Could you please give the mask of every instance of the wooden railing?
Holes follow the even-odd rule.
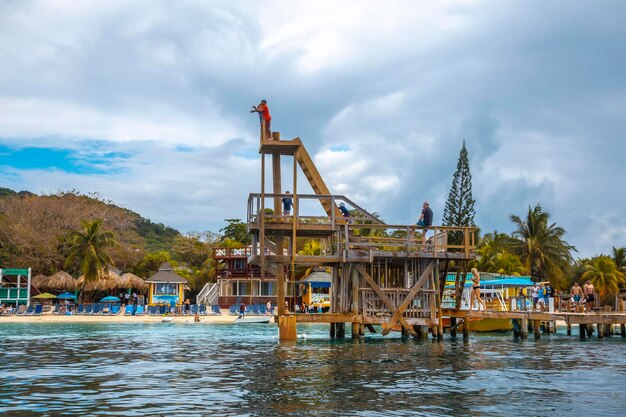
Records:
[[[233,258],[235,257],[246,258],[252,254],[252,248],[248,247],[242,248],[213,248],[213,259],[228,258]]]
[[[435,290],[431,289],[422,289],[415,297],[404,312],[403,316],[407,318],[428,318],[434,313],[435,303]],[[362,304],[362,313],[364,316],[383,317],[389,317],[393,315],[394,311],[390,311],[379,296],[372,289],[366,288],[360,288],[359,291],[361,295]],[[394,307],[397,308],[403,303],[407,295],[412,290],[403,288],[383,288],[381,289],[390,300]]]

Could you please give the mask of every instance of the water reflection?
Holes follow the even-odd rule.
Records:
[[[583,405],[587,411],[601,410],[603,415],[621,415],[626,400],[622,387],[626,380],[625,342],[620,338],[584,342],[561,335],[545,337],[538,341],[513,341],[509,335],[473,336],[469,342],[448,339],[443,343],[404,341],[376,336],[359,341],[327,339],[327,326],[299,326],[299,331],[308,337],[291,344],[277,343],[275,326],[156,324],[2,324],[0,332],[4,347],[0,356],[0,412],[13,416],[39,414],[46,415],[249,415],[253,416],[294,415],[380,416],[385,415],[491,415],[496,414],[571,415]]]

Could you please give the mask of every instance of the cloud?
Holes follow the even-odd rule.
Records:
[[[586,256],[626,244],[624,225],[626,198],[619,192],[624,178],[626,77],[623,70],[626,32],[619,18],[626,10],[621,2],[561,5],[535,2],[513,4],[494,1],[446,1],[429,4],[408,1],[343,3],[270,1],[260,4],[221,2],[114,1],[85,4],[63,1],[24,1],[0,3],[0,77],[10,82],[0,83],[0,144],[13,149],[31,147],[68,152],[87,169],[20,167],[19,161],[0,169],[0,178],[7,187],[48,192],[75,188],[86,192],[95,190],[149,217],[183,229],[220,229],[224,217],[243,217],[248,192],[259,191],[258,120],[247,110],[262,97],[270,101],[274,127],[284,138],[301,137],[332,192],[343,194],[392,223],[414,223],[423,200],[431,201],[436,220],[441,217],[462,141],[466,141],[473,173],[478,223],[484,231],[511,231],[510,214],[522,214],[539,201],[568,232],[568,240]],[[283,158],[283,184],[290,184],[290,162]],[[118,158],[101,159],[106,151],[125,155]],[[311,190],[301,182],[299,191]]]

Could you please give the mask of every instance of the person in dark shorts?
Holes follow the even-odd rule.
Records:
[[[417,223],[417,226],[422,227],[430,227],[432,224],[433,214],[432,210],[429,206],[429,202],[423,202],[423,209]],[[425,249],[427,230],[422,231],[422,243],[423,249]]]
[[[257,112],[260,114],[262,127],[265,133],[265,140],[272,140],[271,127],[271,117],[268,106],[266,100],[261,100],[260,104],[252,108],[251,112]]]
[[[245,303],[242,302],[240,305],[239,310],[239,318],[244,318],[245,316],[245,310],[246,306]]]
[[[293,201],[291,197],[287,196],[282,198],[283,210],[283,216],[289,216],[290,214],[291,207],[293,206]],[[286,190],[285,194],[290,194],[290,192]]]
[[[343,202],[342,201],[339,205],[339,209],[344,217],[348,223],[349,224],[351,224],[352,223],[351,214],[349,210],[348,210]]]
[[[595,289],[591,281],[586,281],[583,287],[583,291],[585,296],[586,306],[586,311],[589,312],[594,307],[595,301]]]

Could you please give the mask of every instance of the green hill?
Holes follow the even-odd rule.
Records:
[[[65,258],[64,236],[70,231],[79,228],[81,220],[102,219],[104,228],[113,232],[120,245],[111,252],[118,268],[128,270],[142,259],[146,253],[162,250],[170,250],[180,232],[162,224],[156,224],[132,211],[118,206],[109,201],[73,192],[67,192],[50,195],[38,195],[23,191],[19,193],[7,188],[0,188],[0,267],[32,267],[34,274],[49,274],[62,269]]]

